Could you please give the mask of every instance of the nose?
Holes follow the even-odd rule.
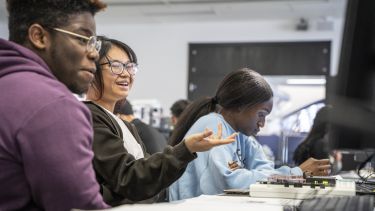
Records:
[[[265,125],[265,119],[264,118],[258,121],[258,127],[263,128]]]
[[[88,57],[89,59],[94,61],[98,61],[99,57],[99,52],[95,50],[94,50],[90,52],[88,52]]]
[[[131,76],[129,72],[125,69],[123,69],[123,70],[119,76],[122,77],[130,77],[131,79]]]

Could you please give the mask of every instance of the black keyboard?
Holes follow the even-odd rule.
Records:
[[[371,195],[375,195],[375,183],[373,182],[357,182],[356,185],[356,191],[357,195],[364,195],[362,194]]]
[[[301,211],[374,211],[374,197],[369,195],[362,195],[360,196],[356,196],[334,197],[323,197],[311,199],[304,200],[301,204],[298,210]]]

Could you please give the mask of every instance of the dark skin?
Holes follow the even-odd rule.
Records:
[[[272,98],[267,101],[253,106],[249,108],[243,109],[239,109],[229,110],[224,108],[220,111],[226,121],[237,131],[239,131],[249,136],[253,135],[254,136],[259,132],[260,128],[265,127],[265,119],[268,114],[272,111]],[[329,159],[325,159],[319,160],[313,158],[309,158],[299,166],[302,171],[309,175],[320,176],[325,176],[329,174],[330,165],[329,163]],[[239,167],[238,163],[234,162],[230,162],[228,165],[229,169],[234,170],[238,169]]]
[[[28,32],[28,40],[25,46],[31,49],[43,59],[57,79],[63,83],[73,92],[79,94],[86,92],[94,76],[93,74],[96,70],[95,63],[99,56],[97,51],[88,52],[86,48],[86,41],[63,33],[54,31],[51,29],[45,28],[39,24],[35,23],[30,26]],[[96,31],[94,18],[89,11],[75,15],[71,15],[66,25],[59,28],[81,35],[89,37],[95,35],[95,31]]]
[[[233,128],[237,131],[244,133],[248,136],[255,135],[259,132],[261,128],[265,126],[265,119],[268,114],[272,111],[273,103],[272,97],[271,99],[267,101],[253,106],[249,108],[241,108],[230,110],[223,108],[221,112],[226,121],[228,121]]]

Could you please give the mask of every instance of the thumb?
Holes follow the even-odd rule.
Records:
[[[238,134],[237,132],[234,133],[229,136],[225,138],[227,139],[235,139]]]

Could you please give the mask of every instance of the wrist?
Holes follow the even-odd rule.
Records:
[[[183,142],[186,148],[190,153],[194,153],[194,152],[190,143],[187,139],[185,139],[181,142]]]

